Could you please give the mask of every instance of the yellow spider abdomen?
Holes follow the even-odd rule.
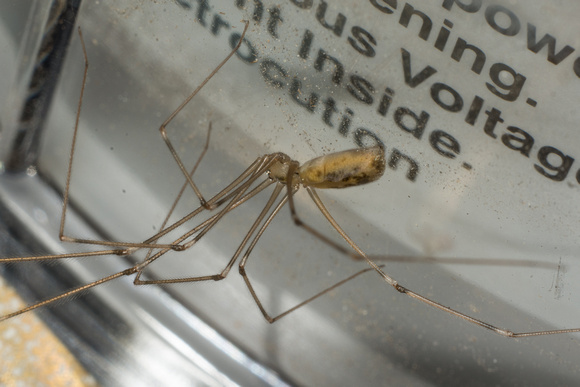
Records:
[[[386,165],[384,153],[384,148],[378,146],[373,147],[353,149],[334,153],[315,158],[303,164],[298,171],[302,184],[315,188],[344,188],[369,183],[378,179],[383,175]]]

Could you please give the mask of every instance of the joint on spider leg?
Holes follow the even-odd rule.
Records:
[[[142,285],[143,283],[144,282],[140,279],[141,273],[142,272],[138,272],[142,269],[136,269],[136,272],[137,274],[134,279],[133,282],[134,285]]]
[[[205,209],[210,211],[215,209],[217,207],[215,203],[213,203],[209,204],[206,200],[201,200],[200,202],[201,204]]]
[[[515,336],[514,332],[508,330],[498,329],[497,328],[496,332],[505,337],[510,338],[514,338]]]
[[[407,293],[407,289],[404,287],[400,285],[396,282],[395,281],[392,285],[397,291],[404,294],[405,293]]]
[[[165,139],[167,139],[167,137],[165,125],[161,125],[159,128],[159,132],[160,130],[161,136]]]
[[[135,267],[133,267],[128,269],[127,269],[122,272],[122,274],[127,276],[132,275],[138,271],[139,270]]]
[[[127,249],[116,249],[118,250],[114,250],[114,254],[120,256],[125,256],[129,254],[129,250]]]
[[[243,276],[246,276],[246,272],[244,267],[239,266],[239,274]]]
[[[171,245],[171,249],[175,251],[184,251],[186,249],[185,245],[175,244],[177,245]]]
[[[213,203],[208,203],[204,198],[200,199],[200,205],[205,208],[205,209],[210,211],[216,208],[216,205]]]

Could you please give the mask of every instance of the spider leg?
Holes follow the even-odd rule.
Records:
[[[204,80],[178,107],[160,126],[159,131],[168,148],[189,184],[199,199],[202,206],[209,210],[212,209],[211,203],[208,203],[188,172],[169,138],[167,134],[167,127],[171,122],[198,93],[211,79],[229,60],[238,50],[242,43],[246,32],[249,26],[249,22],[245,20],[245,26],[239,41],[237,45],[232,50],[228,55]]]
[[[261,312],[264,318],[270,323],[274,323],[283,317],[304,306],[309,303],[357,277],[360,275],[373,270],[373,268],[368,268],[360,271],[348,277],[319,292],[305,300],[275,316],[271,316],[266,310],[254,289],[248,276],[245,268],[250,255],[254,247],[274,218],[277,215],[288,200],[289,196],[287,193],[279,202],[278,204],[266,220],[248,247],[244,256],[239,265],[239,272],[247,286],[254,300]],[[278,184],[278,188],[282,189],[282,184]],[[293,194],[297,189],[296,189],[291,193]]]

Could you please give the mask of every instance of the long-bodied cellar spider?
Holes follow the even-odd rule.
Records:
[[[100,251],[29,257],[1,258],[0,263],[31,261],[48,261],[57,259],[112,255],[126,256],[140,250],[149,250],[147,257],[132,267],[1,317],[0,322],[124,276],[135,276],[134,283],[139,285],[221,280],[227,276],[241,255],[239,270],[255,302],[268,322],[272,323],[337,287],[364,273],[375,271],[386,282],[398,291],[422,302],[506,337],[520,337],[580,332],[580,328],[527,332],[513,332],[474,318],[436,302],[401,285],[365,254],[332,217],[316,192],[316,188],[344,188],[371,182],[381,177],[385,169],[384,150],[380,147],[364,148],[335,153],[314,159],[301,165],[283,153],[274,153],[261,156],[238,177],[219,193],[207,200],[195,182],[193,176],[209,145],[209,134],[204,150],[192,170],[187,170],[167,136],[166,129],[171,122],[206,84],[227,62],[239,47],[240,43],[161,125],[160,132],[166,144],[186,179],[185,188],[191,188],[199,199],[201,206],[177,222],[167,225],[168,215],[159,232],[142,242],[125,242],[79,239],[66,236],[64,230],[75,147],[83,96],[88,70],[88,55],[79,29],[85,62],[85,66],[70,155],[59,236],[62,241],[110,247]],[[255,292],[245,270],[251,252],[274,217],[279,213],[287,202],[294,223],[325,243],[351,258],[364,261],[371,267],[360,271],[275,316],[270,316]],[[192,247],[230,212],[256,195],[270,185],[274,185],[274,189],[263,209],[226,266],[220,273],[208,276],[150,280],[141,278],[144,269],[169,251],[185,251]],[[294,204],[293,195],[300,187],[304,187],[319,211],[348,244],[353,251],[334,242],[319,231],[301,220]],[[205,211],[212,211],[212,216],[170,242],[162,244],[159,240]],[[244,37],[248,27],[247,23],[239,43]]]

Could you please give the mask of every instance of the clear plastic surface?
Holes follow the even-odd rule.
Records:
[[[193,165],[202,151],[210,122],[213,128],[209,149],[194,178],[207,198],[220,191],[260,155],[281,151],[301,162],[328,153],[380,142],[385,145],[388,167],[383,179],[367,186],[318,192],[330,211],[352,239],[402,285],[476,318],[516,332],[580,327],[577,249],[579,219],[578,112],[576,105],[580,72],[578,21],[580,5],[572,0],[546,3],[442,0],[438,2],[354,1],[127,1],[84,1],[77,20],[86,41],[90,65],[70,192],[75,212],[109,240],[142,242],[158,230],[184,179],[159,134],[158,127],[231,50],[249,19],[251,24],[241,49],[174,120],[167,131],[187,166]],[[122,279],[97,291],[118,314],[144,326],[163,342],[184,345],[183,357],[193,356],[188,336],[197,328],[187,317],[191,311],[241,350],[276,378],[262,377],[263,384],[332,385],[518,385],[573,384],[578,382],[578,334],[509,340],[397,293],[371,271],[271,325],[264,321],[235,267],[224,281],[167,286],[160,289],[132,288],[131,279]],[[283,209],[252,253],[247,270],[266,308],[275,315],[366,266],[354,261],[293,224],[287,209]],[[151,275],[164,278],[217,273],[225,266],[268,198],[262,194],[226,216],[217,227],[188,252],[168,254],[153,265]],[[72,39],[45,133],[38,169],[42,177],[62,191],[83,70],[83,59],[77,35]],[[84,259],[69,263],[85,283],[130,266],[118,257]],[[298,192],[296,202],[299,215],[319,231],[341,241],[304,192]],[[153,347],[142,345],[129,356],[164,362]],[[188,189],[178,209],[183,216],[200,204]],[[88,235],[72,225],[66,233],[82,239]]]

